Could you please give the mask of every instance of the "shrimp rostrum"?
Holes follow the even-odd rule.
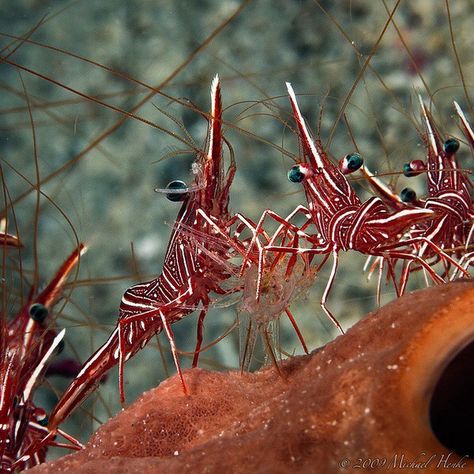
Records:
[[[174,359],[185,393],[187,389],[180,365],[171,325],[199,308],[197,340],[193,366],[197,364],[203,336],[203,322],[209,306],[211,293],[221,295],[235,290],[225,289],[223,283],[233,275],[233,266],[228,262],[236,252],[244,253],[244,245],[238,241],[239,231],[246,225],[239,215],[231,216],[229,212],[229,193],[236,169],[232,155],[228,169],[224,171],[222,123],[222,107],[219,78],[215,76],[211,88],[211,111],[208,117],[209,126],[206,150],[199,153],[193,167],[195,174],[195,183],[187,185],[181,181],[171,181],[165,191],[170,200],[182,203],[172,230],[161,274],[155,279],[130,287],[122,297],[117,325],[105,343],[85,362],[81,370],[64,393],[50,415],[49,424],[50,435],[89,394],[112,367],[119,364],[119,384],[121,401],[125,401],[124,384],[124,363],[134,355],[156,334],[164,330],[169,340]]]
[[[434,210],[437,218],[428,224],[416,226],[410,233],[413,237],[420,234],[447,251],[452,251],[461,263],[465,258],[473,229],[474,210],[471,193],[472,185],[470,178],[459,165],[456,156],[460,143],[456,138],[449,138],[443,142],[431,116],[420,97],[422,116],[425,122],[427,150],[426,172],[428,195],[423,204],[425,208]],[[471,128],[458,104],[455,101],[455,109],[461,120],[462,127],[468,140],[472,143],[473,137]],[[434,257],[436,262],[439,257],[424,243],[419,250],[419,256]],[[467,273],[454,261],[455,269],[452,276],[455,276],[458,272]],[[449,274],[450,266],[453,262],[447,262],[446,273]]]
[[[471,261],[471,254],[468,250],[474,227],[474,213],[472,197],[472,183],[465,170],[460,167],[456,155],[461,143],[455,138],[449,138],[442,142],[441,135],[436,126],[432,117],[420,96],[421,111],[426,133],[422,135],[427,149],[426,162],[418,159],[405,164],[403,168],[405,177],[411,177],[425,173],[428,193],[425,198],[417,198],[415,192],[409,188],[402,190],[399,196],[388,191],[386,186],[375,177],[363,170],[370,183],[389,206],[395,209],[415,207],[433,210],[436,216],[428,221],[418,222],[408,229],[404,238],[408,240],[421,237],[417,255],[433,266],[442,259],[445,266],[444,274],[452,279],[459,274],[469,275],[466,269]],[[412,265],[413,261],[405,260],[398,294],[403,293],[410,273],[421,267]],[[461,126],[468,140],[472,145],[474,138],[471,127],[458,104],[454,102],[456,111],[461,120]],[[445,252],[438,251],[436,247],[427,245],[427,240]],[[393,268],[395,261],[388,260],[389,265]],[[452,253],[455,259],[447,256]],[[383,260],[379,256],[380,262],[383,266]],[[455,271],[450,272],[453,266]]]
[[[56,431],[73,444],[65,444],[55,441],[53,436],[48,437],[48,442],[24,457],[25,453],[38,441],[45,437],[49,432],[46,426],[46,411],[33,403],[34,390],[44,376],[49,360],[60,349],[65,330],[58,332],[54,327],[52,316],[52,308],[60,297],[66,280],[87,248],[81,243],[65,261],[49,284],[39,294],[33,287],[26,302],[17,314],[2,328],[0,354],[0,460],[1,472],[10,472],[44,462],[48,446],[58,446],[78,449],[81,445],[72,437],[60,430]]]
[[[443,279],[417,254],[420,245],[425,244],[443,258],[449,258],[439,247],[421,236],[401,241],[404,231],[415,223],[432,219],[435,214],[434,210],[422,208],[406,208],[392,211],[379,197],[372,197],[362,203],[343,172],[330,161],[319,140],[313,138],[300,111],[293,88],[287,83],[289,95],[301,148],[301,160],[291,168],[288,174],[289,181],[303,184],[308,206],[299,206],[290,216],[301,213],[306,217],[307,222],[297,228],[288,220],[277,217],[270,210],[265,213],[280,221],[280,228],[276,231],[285,233],[294,232],[292,240],[285,245],[274,245],[275,234],[269,244],[260,248],[260,254],[271,252],[283,252],[298,256],[324,255],[323,265],[330,255],[333,260],[330,275],[321,299],[321,307],[328,317],[341,329],[339,324],[326,305],[327,300],[336,275],[339,252],[353,250],[369,255],[414,261],[423,267],[436,283],[442,283]],[[314,234],[306,233],[309,224],[313,224],[318,231]],[[302,241],[306,246],[299,245]]]

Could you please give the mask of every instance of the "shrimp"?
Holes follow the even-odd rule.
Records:
[[[61,295],[64,284],[86,250],[86,245],[80,244],[65,261],[49,284],[38,295],[32,287],[28,300],[18,313],[2,330],[0,362],[0,443],[0,456],[2,472],[11,472],[16,468],[31,467],[44,461],[48,445],[78,448],[82,445],[73,438],[61,430],[57,432],[70,441],[72,445],[59,443],[50,438],[49,443],[34,451],[26,461],[22,459],[25,451],[38,440],[42,438],[49,432],[43,422],[47,419],[45,411],[34,404],[33,399],[34,389],[45,372],[47,363],[53,354],[59,350],[65,331],[58,332],[49,324],[53,307]]]
[[[284,252],[296,255],[332,255],[333,259],[332,269],[321,299],[321,307],[330,320],[341,330],[340,324],[327,307],[326,302],[335,278],[338,264],[338,255],[340,251],[354,250],[369,255],[402,259],[415,261],[425,269],[436,283],[444,282],[416,252],[420,244],[428,246],[443,258],[452,261],[438,246],[422,236],[400,241],[400,237],[405,229],[417,222],[429,220],[436,214],[432,209],[408,208],[392,212],[379,197],[373,197],[362,203],[342,172],[329,161],[319,141],[313,139],[300,112],[291,84],[287,83],[290,100],[303,152],[303,160],[290,169],[288,177],[291,182],[303,184],[309,207],[299,206],[294,212],[302,212],[308,220],[303,227],[297,229],[292,245],[278,246],[271,243],[263,248],[263,252]],[[309,234],[304,231],[310,221],[318,230],[317,234]],[[287,220],[279,218],[282,227],[288,232],[293,229]],[[300,247],[296,244],[301,239],[310,244],[309,248]],[[263,214],[274,215],[269,210]]]

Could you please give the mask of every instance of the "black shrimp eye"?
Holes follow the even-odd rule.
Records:
[[[411,203],[415,201],[416,201],[417,197],[416,192],[412,189],[408,187],[406,187],[400,192],[400,196],[402,201],[407,203]]]
[[[363,159],[359,153],[353,153],[346,155],[345,159],[347,168],[347,169],[352,172],[357,170],[361,167],[363,163]]]
[[[449,154],[453,154],[457,152],[460,146],[460,145],[459,141],[453,138],[446,140],[444,144],[444,149],[445,153]]]
[[[413,175],[412,169],[411,168],[410,163],[405,163],[403,166],[403,172],[404,176],[408,177],[412,177]]]
[[[47,317],[49,313],[48,309],[43,305],[39,303],[35,303],[30,306],[29,310],[29,314],[32,319],[37,322],[40,323],[44,322],[44,321]]]
[[[186,190],[189,188],[188,187],[185,182],[184,182],[180,180],[174,180],[169,183],[166,187],[166,189],[171,191],[174,190]],[[188,194],[189,193],[183,192],[168,192],[166,195],[168,200],[175,202],[177,202],[185,200]]]
[[[424,162],[421,160],[414,160],[412,161],[404,164],[403,168],[403,172],[404,176],[408,177],[412,177],[417,176],[426,170],[426,166]]]
[[[45,414],[44,417],[40,418],[37,419],[38,424],[44,427],[48,426],[49,420],[47,416]]]
[[[290,169],[288,173],[288,180],[294,183],[300,183],[304,180],[305,176],[305,175],[301,170],[300,166],[299,165],[295,165]]]

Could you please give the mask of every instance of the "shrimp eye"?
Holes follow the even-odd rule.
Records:
[[[345,166],[347,169],[349,173],[353,172],[357,170],[361,167],[363,163],[363,159],[359,153],[353,153],[346,155],[344,158]]]
[[[46,319],[49,313],[48,309],[43,305],[39,303],[35,303],[30,306],[29,310],[29,314],[32,319],[36,322],[41,323]]]
[[[409,177],[417,176],[418,175],[422,173],[426,168],[425,163],[421,160],[414,160],[412,161],[404,164],[403,168],[403,172],[404,176]]]
[[[171,192],[175,190],[183,191],[188,189],[186,183],[180,180],[172,180],[166,187],[166,189],[171,191],[166,194],[168,200],[175,202],[184,201],[189,193],[186,192]]]
[[[410,163],[405,163],[403,166],[403,173],[406,177],[410,177],[414,176],[414,175],[411,168]]]
[[[453,138],[446,140],[444,144],[444,149],[445,153],[449,154],[453,154],[457,152],[460,146],[460,145],[459,141]]]
[[[416,201],[417,197],[416,192],[412,189],[408,187],[406,187],[400,192],[400,196],[402,201],[407,203],[411,203],[415,201]]]
[[[45,415],[42,418],[38,417],[37,421],[40,426],[46,427],[48,424],[49,420],[45,413]]]
[[[300,183],[304,180],[305,176],[305,175],[301,170],[300,166],[299,165],[295,165],[290,169],[288,173],[288,180],[294,183]]]

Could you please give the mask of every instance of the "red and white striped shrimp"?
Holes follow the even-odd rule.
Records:
[[[202,340],[203,321],[207,312],[211,293],[224,294],[229,291],[222,288],[222,283],[230,277],[229,266],[220,262],[229,260],[236,249],[243,253],[245,248],[229,230],[241,217],[229,215],[229,190],[235,174],[235,164],[233,158],[225,175],[223,168],[222,106],[219,80],[216,75],[211,87],[211,108],[207,151],[199,155],[195,164],[196,176],[195,184],[190,187],[179,181],[173,181],[168,185],[167,192],[169,200],[182,202],[168,246],[161,275],[153,280],[135,285],[128,289],[122,298],[117,326],[107,340],[85,363],[81,371],[66,390],[50,415],[49,426],[51,436],[60,424],[89,394],[108,370],[118,364],[119,370],[120,398],[124,402],[123,370],[125,362],[142,348],[152,336],[164,329],[170,342],[172,353],[186,394],[187,388],[180,368],[177,351],[170,325],[190,314],[201,305],[198,321],[198,339],[193,365],[196,365]],[[207,235],[207,239],[201,237],[200,244],[193,235],[193,229],[202,236]],[[217,258],[212,256],[214,249],[219,249]],[[220,245],[215,245],[216,239]]]
[[[474,152],[474,132],[463,111],[459,105],[455,100],[454,105],[457,113],[461,121],[461,127],[469,143],[472,152]],[[471,223],[468,222],[468,233],[467,238],[465,244],[466,252],[469,247],[474,234],[474,222],[472,222],[472,216],[474,213],[474,197],[471,201]],[[471,180],[467,179],[464,181],[468,183],[472,193],[474,186],[472,180],[474,173],[471,169]],[[473,255],[470,251],[467,260],[472,261]],[[466,255],[462,257],[463,260],[466,256]]]
[[[31,453],[26,460],[22,460],[23,454],[33,444],[49,433],[43,422],[46,417],[45,411],[34,404],[33,399],[34,389],[45,373],[47,363],[61,344],[65,331],[64,329],[58,333],[51,324],[51,314],[54,304],[58,301],[67,278],[78,263],[81,256],[87,248],[81,243],[65,261],[47,287],[37,295],[32,287],[28,300],[15,317],[2,328],[0,363],[0,463],[3,472],[11,472],[17,468],[31,467],[44,461],[48,445],[65,446],[72,448],[81,446],[78,442],[62,431],[58,432],[74,445],[64,445],[51,439],[39,449]]]
[[[459,260],[451,276],[451,280],[463,271],[458,264],[464,264],[464,271],[468,267],[472,256],[467,251],[474,227],[473,222],[474,212],[471,194],[472,183],[464,170],[460,168],[456,158],[456,153],[460,146],[459,141],[451,137],[443,143],[431,116],[420,97],[422,116],[426,128],[425,142],[427,146],[427,161],[416,159],[404,165],[403,172],[406,177],[411,177],[426,173],[428,193],[425,198],[417,198],[416,193],[409,188],[405,188],[398,195],[365,168],[361,168],[362,173],[380,197],[393,209],[401,209],[415,206],[421,208],[434,210],[436,216],[428,222],[417,222],[406,232],[405,239],[420,237],[428,239],[446,252],[453,253]],[[440,260],[440,254],[425,242],[419,245],[418,255],[428,260],[432,266]],[[461,120],[462,129],[472,147],[474,134],[461,108],[454,102],[456,111]],[[414,270],[411,261],[405,261],[399,289],[395,286],[398,295],[402,294],[406,286],[410,272]],[[379,278],[384,262],[388,262],[392,276],[396,260],[378,257],[369,272],[369,276],[379,262]],[[453,261],[446,260],[446,274],[448,274]]]
[[[287,252],[296,255],[332,255],[333,263],[329,279],[321,299],[321,307],[329,318],[339,327],[339,323],[326,306],[327,299],[336,275],[339,251],[353,250],[370,255],[415,261],[427,271],[436,283],[444,282],[415,251],[422,242],[446,259],[451,260],[441,249],[421,236],[404,241],[400,241],[403,232],[414,223],[432,218],[435,213],[432,209],[409,208],[393,211],[378,197],[373,197],[362,203],[341,171],[329,161],[319,141],[313,139],[301,114],[291,85],[287,83],[290,99],[303,153],[303,161],[292,167],[289,173],[290,181],[303,184],[309,206],[299,208],[312,222],[319,232],[316,236],[308,234],[299,229],[291,246],[266,245],[263,250],[267,252]],[[293,228],[284,220],[279,220],[286,233]],[[302,240],[312,245],[307,248],[298,247],[295,243]]]
[[[473,200],[471,196],[472,184],[469,177],[460,167],[456,158],[456,154],[460,146],[460,142],[452,137],[443,142],[431,116],[420,97],[421,110],[426,129],[427,156],[426,171],[428,195],[423,201],[423,208],[435,211],[436,217],[429,223],[416,225],[410,232],[411,237],[422,236],[446,251],[453,250],[458,259],[463,259],[472,234],[474,214]],[[472,131],[459,105],[455,102],[455,109],[461,119],[462,127],[468,140],[472,141]],[[434,253],[425,242],[419,247],[419,257],[434,258],[435,263],[439,258],[439,254]],[[453,275],[463,270],[456,266]],[[447,262],[446,274],[448,274],[451,262]],[[409,272],[409,263],[405,272]]]
[[[424,173],[426,177],[428,194],[425,198],[417,199],[415,194],[407,188],[401,191],[400,197],[388,191],[382,182],[363,170],[370,183],[392,208],[397,209],[408,206],[414,206],[435,211],[435,217],[428,222],[415,223],[406,235],[407,239],[422,237],[432,242],[445,251],[452,253],[462,262],[470,262],[470,254],[466,255],[473,229],[474,208],[471,195],[472,183],[464,170],[460,168],[455,156],[460,146],[460,142],[452,137],[443,142],[431,116],[420,97],[422,116],[426,130],[425,141],[427,148],[427,162],[417,159],[405,164],[403,168],[404,176],[411,177]],[[437,263],[441,255],[425,242],[419,246],[418,255],[430,261],[430,265]],[[472,130],[461,108],[454,102],[456,111],[461,120],[462,128],[468,140],[472,145]],[[404,292],[410,272],[414,270],[411,262],[405,262],[400,288],[400,293]],[[461,273],[466,274],[465,269],[461,268],[458,263],[454,262],[455,267],[451,279]],[[447,276],[454,261],[446,260],[446,272]]]

